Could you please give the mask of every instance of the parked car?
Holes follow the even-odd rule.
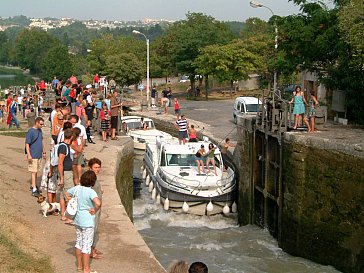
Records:
[[[182,83],[189,82],[190,81],[189,76],[185,75],[184,75],[179,78],[179,82]]]
[[[256,115],[259,110],[259,105],[263,104],[262,103],[257,97],[237,97],[234,104],[233,115],[233,119],[235,124],[237,124],[237,122],[238,118],[242,117],[245,115]]]

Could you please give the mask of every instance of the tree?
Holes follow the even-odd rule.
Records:
[[[167,29],[166,34],[161,38],[159,51],[167,58],[162,60],[168,67],[169,72],[174,70],[179,73],[190,75],[191,82],[193,86],[196,67],[194,63],[199,54],[199,50],[208,45],[219,44],[225,44],[233,39],[234,36],[227,25],[214,19],[213,17],[205,15],[201,13],[188,13],[186,20],[182,20],[174,23],[171,27]]]
[[[109,35],[104,35],[102,38],[94,40],[91,45],[91,52],[89,53],[88,60],[92,73],[99,73],[114,78],[115,81],[122,86],[139,83],[146,71],[146,46],[144,42],[130,37],[120,37],[116,39]]]
[[[236,40],[226,45],[214,45],[208,46],[201,50],[201,55],[196,59],[195,64],[198,67],[196,72],[206,75],[213,75],[221,82],[230,81],[231,91],[233,87],[233,82],[241,79],[246,80],[249,78],[249,74],[257,71],[262,65],[262,57],[259,55],[249,50],[244,40]]]
[[[60,43],[55,38],[46,32],[36,29],[24,29],[18,36],[16,40],[15,49],[16,60],[21,67],[25,69],[30,69],[31,73],[38,74],[41,70],[41,64],[47,53],[49,49],[58,45]]]
[[[49,49],[46,56],[43,59],[41,63],[41,75],[44,80],[51,81],[53,78],[53,76],[61,77],[65,79],[71,76],[71,74],[75,73],[74,67],[73,57],[68,52],[68,48],[63,45],[59,45]]]
[[[7,63],[8,61],[8,57],[10,48],[10,44],[8,40],[8,38],[5,32],[0,32],[0,63]]]
[[[117,53],[112,55],[107,56],[106,61],[106,65],[105,70],[106,74],[115,80],[118,85],[122,86],[128,86],[140,82],[145,74],[145,72],[143,64],[140,60],[135,54],[129,53]]]

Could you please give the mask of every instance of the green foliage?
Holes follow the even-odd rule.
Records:
[[[2,19],[0,17],[0,25],[17,25],[21,26],[26,27],[31,23],[30,19],[23,15],[18,15],[20,16],[16,16]]]
[[[226,45],[213,45],[205,47],[201,52],[202,53],[196,60],[195,65],[198,67],[197,72],[204,75],[214,75],[220,82],[229,81],[232,85],[233,81],[242,79],[247,80],[250,74],[258,70],[262,65],[262,58],[257,54],[250,51],[243,40],[237,40]]]
[[[140,82],[145,74],[145,70],[143,65],[140,60],[135,54],[131,53],[115,53],[117,54],[106,56],[106,66],[105,71],[107,75],[115,80],[118,85],[124,86],[128,86]]]
[[[361,65],[363,70],[364,56],[364,19],[364,2],[361,0],[352,0],[347,2],[347,4],[342,7],[338,14],[339,20],[339,26],[342,34],[342,38],[346,43],[350,45],[353,56],[354,54],[358,58],[354,58],[351,63],[355,66],[359,66],[359,70]]]
[[[244,22],[232,21],[228,21],[223,23],[226,24],[233,34],[238,37],[243,30],[246,29],[246,26]]]
[[[15,49],[16,59],[20,66],[25,69],[29,69],[33,73],[39,73],[41,70],[41,64],[46,55],[47,55],[48,49],[56,46],[60,43],[55,38],[46,32],[36,29],[24,29],[18,36],[16,40]]]
[[[159,42],[160,47],[156,49],[166,57],[162,61],[162,65],[169,71],[177,70],[178,73],[192,75],[191,79],[194,78],[196,67],[193,62],[199,56],[199,50],[208,45],[219,44],[225,44],[233,39],[233,34],[224,23],[220,22],[209,16],[199,13],[188,13],[186,20],[182,20],[174,23],[166,32]]]
[[[363,2],[354,0],[341,0],[335,1],[336,5],[334,9],[329,10],[321,2],[317,1],[313,3],[308,1],[293,1],[301,5],[302,14],[288,16],[278,20],[280,33],[280,56],[279,71],[287,72],[307,69],[308,70],[317,73],[320,82],[325,84],[331,90],[337,89],[347,91],[346,101],[348,112],[348,118],[364,125],[364,111],[362,107],[364,100],[364,96],[362,91],[364,88],[364,81],[363,28]]]
[[[53,76],[61,77],[65,79],[66,78],[70,77],[70,75],[74,73],[74,63],[73,58],[68,52],[68,48],[63,45],[59,45],[49,49],[41,64],[41,74],[43,79],[50,81],[53,79]]]
[[[0,32],[0,63],[6,63],[8,59],[8,56],[10,48],[10,44],[8,40],[8,38],[5,32]]]
[[[121,86],[135,84],[141,80],[146,70],[146,46],[144,42],[130,37],[119,37],[117,40],[110,35],[105,35],[98,39],[94,40],[91,44],[91,51],[88,56],[89,65],[93,74],[97,73],[111,77]]]

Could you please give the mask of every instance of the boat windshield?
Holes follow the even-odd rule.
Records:
[[[166,154],[166,166],[197,166],[196,158],[195,154]],[[218,168],[220,164],[220,155],[216,155],[215,153],[215,163]]]
[[[166,160],[167,166],[197,166],[196,159],[194,154],[166,154]]]
[[[126,125],[129,130],[142,129],[142,126],[140,121],[134,121],[132,122],[127,122]],[[154,129],[154,125],[153,121],[146,121],[144,122],[148,125],[148,129]]]

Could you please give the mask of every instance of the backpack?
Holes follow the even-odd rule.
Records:
[[[75,88],[72,88],[69,94],[69,97],[73,99],[77,98],[76,97],[76,92]]]
[[[61,145],[65,145],[67,147],[67,151],[66,156],[68,156],[69,150],[66,144],[62,142],[63,143],[61,143],[54,145],[51,151],[50,158],[50,165],[53,166],[58,166],[59,155],[58,154],[58,149]]]

